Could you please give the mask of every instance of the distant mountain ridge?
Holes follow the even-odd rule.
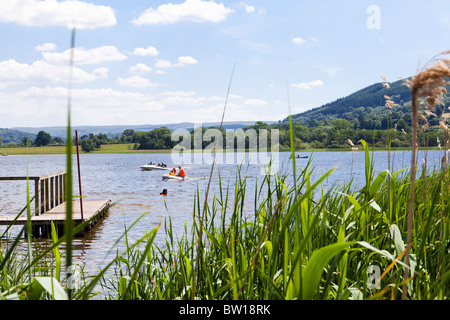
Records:
[[[404,85],[404,79],[389,83],[390,88],[386,89],[381,82],[373,84],[357,91],[347,96],[313,109],[300,113],[292,115],[293,121],[301,122],[306,125],[312,118],[318,121],[323,120],[331,120],[335,118],[353,118],[360,114],[369,114],[366,109],[371,108],[371,110],[380,107],[384,107],[386,99],[385,100],[385,95],[389,96],[392,100],[400,106],[407,106],[411,99],[411,92],[409,88]],[[289,116],[281,121],[285,122],[289,121]]]

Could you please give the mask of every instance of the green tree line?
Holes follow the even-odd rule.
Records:
[[[128,129],[121,134],[110,137],[106,134],[91,134],[80,136],[79,144],[83,152],[91,152],[100,149],[102,145],[109,144],[132,143],[135,150],[169,150],[177,146],[182,146],[192,149],[204,149],[215,145],[218,132],[222,149],[249,149],[254,141],[260,142],[260,133],[267,132],[266,142],[267,148],[271,146],[273,130],[277,130],[279,149],[285,149],[290,148],[290,140],[289,123],[284,121],[269,125],[260,121],[254,125],[231,131],[221,130],[216,127],[201,127],[176,134],[166,127],[157,128],[147,132]],[[294,145],[296,149],[319,149],[328,148],[333,149],[350,147],[350,141],[356,144],[359,140],[364,140],[376,147],[387,147],[390,140],[391,147],[410,147],[410,128],[404,117],[397,117],[395,112],[390,113],[388,117],[385,109],[386,115],[381,122],[380,129],[375,129],[365,125],[366,121],[365,116],[350,120],[338,118],[330,120],[317,120],[313,119],[306,125],[300,122],[293,122]],[[429,117],[423,131],[419,135],[420,146],[435,147],[441,144],[443,148],[448,139],[439,128],[439,122],[443,119],[435,114]],[[58,137],[52,138],[50,134],[41,130],[33,141],[28,137],[22,137],[21,146],[45,146],[51,144],[64,144],[63,140]]]
[[[279,149],[285,149],[290,148],[290,136],[288,123],[281,122],[269,125],[263,122],[258,122],[254,125],[231,131],[222,130],[221,133],[217,127],[202,127],[175,134],[165,126],[147,132],[130,129],[125,130],[121,135],[117,135],[113,138],[109,138],[104,134],[85,136],[81,138],[81,146],[83,151],[87,152],[99,149],[103,143],[133,143],[134,150],[166,150],[181,146],[192,149],[200,149],[210,148],[215,145],[218,132],[221,140],[219,146],[223,149],[240,149],[240,147],[247,149],[252,146],[252,141],[260,142],[260,134],[265,131],[268,135],[264,137],[268,148],[272,144],[271,135],[276,128],[278,132]],[[363,139],[375,147],[387,147],[389,140],[391,147],[410,147],[410,128],[404,119],[396,119],[392,116],[389,120],[389,129],[372,129],[368,129],[359,125],[358,122],[337,118],[329,121],[313,122],[307,125],[297,122],[293,123],[294,144],[296,149],[351,148],[350,142],[356,143]],[[420,146],[438,147],[441,143],[443,148],[447,138],[443,134],[438,125],[428,125],[425,130],[419,134]]]
[[[46,146],[52,144],[57,145],[64,144],[64,141],[59,137],[53,137],[48,133],[44,131],[39,131],[37,135],[36,134],[34,139],[30,138],[27,134],[26,136],[22,134],[18,144],[12,140],[9,136],[0,138],[0,145],[2,145],[2,142],[9,141],[4,145],[13,147],[16,146],[38,146],[36,147],[42,146]],[[12,132],[14,130],[8,130],[8,132]],[[17,136],[13,137],[17,139]]]

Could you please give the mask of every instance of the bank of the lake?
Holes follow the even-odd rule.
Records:
[[[0,147],[0,154],[15,155],[27,155],[64,154],[66,153],[66,146],[62,145],[57,145],[53,146],[29,147]],[[172,151],[172,149],[151,150],[147,149],[143,150],[137,150],[133,148],[134,144],[132,143],[126,143],[124,144],[105,144],[98,150],[87,153],[79,149],[79,152],[83,154],[110,154],[133,153],[168,153]],[[299,149],[295,152],[309,153],[316,152],[334,152],[332,151],[341,152],[352,151],[351,148],[325,148],[321,149]],[[371,147],[370,150],[377,151],[388,151],[388,148],[380,147]],[[410,151],[410,148],[405,148],[391,148],[392,151]],[[280,148],[279,152],[290,152],[289,149]],[[440,150],[436,147],[430,147],[426,150]],[[76,153],[76,148],[74,145],[72,153]],[[241,152],[241,150],[234,150],[231,152]],[[362,147],[359,147],[358,151],[362,151]]]
[[[15,155],[28,155],[65,154],[66,152],[66,145],[55,145],[53,146],[29,147],[0,147],[0,154]],[[91,154],[95,154],[136,153],[162,153],[171,151],[169,150],[134,150],[132,142],[125,144],[109,144],[103,145],[99,150],[95,151],[89,152]],[[75,145],[72,149],[72,154],[76,153],[76,148]],[[79,147],[79,153],[85,154],[87,152],[83,152]]]

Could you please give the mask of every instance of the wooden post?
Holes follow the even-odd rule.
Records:
[[[55,177],[55,206],[59,205],[59,175],[58,175],[56,176]]]
[[[62,187],[63,189],[64,183],[64,174],[63,176],[62,174],[58,176],[59,184],[59,204],[63,203],[64,201],[64,193]]]
[[[45,211],[46,211],[50,210],[50,206],[49,189],[49,178],[45,178],[47,179],[44,179],[45,183]]]
[[[49,178],[50,180],[50,209],[52,209],[55,205],[55,201],[54,203],[55,198],[54,191],[54,183],[55,177],[51,177]]]
[[[64,174],[63,176],[63,180],[62,187],[63,185],[62,196],[62,201],[65,202],[66,200],[65,196],[66,186],[67,181],[66,176],[66,174]]]
[[[40,214],[43,214],[45,211],[45,206],[44,208],[45,200],[45,189],[44,180],[41,179],[40,182],[40,194],[41,192],[40,201],[40,206],[39,211],[40,209]]]
[[[39,180],[35,180],[35,215],[38,216],[40,211],[40,210],[39,203],[40,205],[39,198]]]

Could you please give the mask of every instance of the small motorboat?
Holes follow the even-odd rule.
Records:
[[[145,171],[158,171],[163,170],[171,171],[171,169],[167,167],[164,167],[156,165],[151,164],[147,164],[139,167]]]
[[[308,156],[301,156],[297,155],[296,158],[308,158]]]
[[[163,180],[175,180],[182,181],[190,179],[187,177],[189,176],[179,177],[181,176],[167,174],[163,174],[162,177]]]

